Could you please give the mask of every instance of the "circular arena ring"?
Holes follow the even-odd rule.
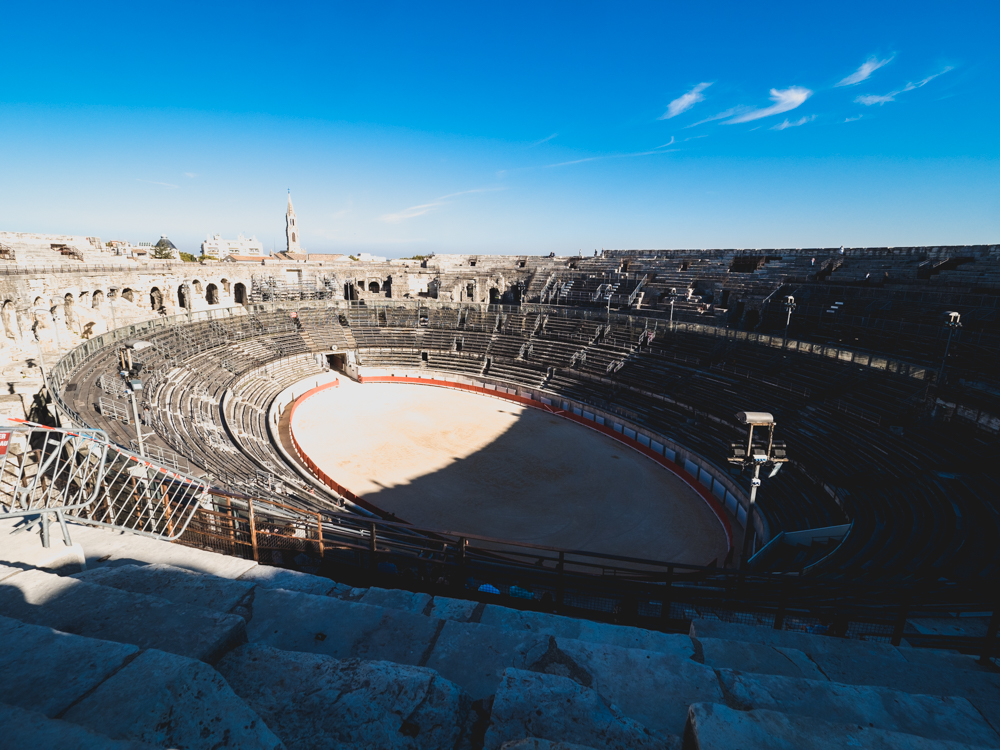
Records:
[[[913,587],[986,584],[1000,569],[1000,524],[995,503],[999,484],[989,442],[959,422],[925,423],[915,409],[936,379],[933,368],[847,349],[701,325],[536,305],[514,307],[407,301],[362,304],[330,300],[264,304],[161,318],[103,334],[65,356],[49,375],[53,396],[67,421],[106,430],[111,439],[127,447],[136,437],[125,400],[115,394],[120,347],[130,345],[143,381],[139,408],[153,434],[147,441],[148,455],[175,462],[227,492],[313,513],[342,513],[369,520],[358,524],[358,547],[382,555],[373,524],[402,535],[391,514],[424,528],[421,538],[446,540],[461,534],[458,562],[469,538],[515,536],[509,542],[546,541],[539,549],[605,543],[582,527],[560,538],[557,519],[570,513],[572,494],[587,494],[587,484],[569,484],[557,512],[547,513],[554,476],[541,485],[543,455],[527,477],[513,463],[516,452],[483,469],[483,479],[497,490],[465,517],[477,528],[455,528],[462,515],[423,515],[437,499],[432,488],[408,498],[401,487],[423,484],[450,471],[441,459],[455,444],[442,442],[435,456],[414,454],[414,461],[430,461],[425,473],[366,473],[364,464],[380,454],[376,433],[403,419],[425,419],[435,435],[443,435],[457,401],[440,413],[385,399],[386,411],[366,414],[361,404],[329,403],[308,417],[325,437],[310,444],[297,421],[295,437],[306,445],[300,456],[288,429],[292,404],[304,393],[336,376],[360,393],[404,387],[370,384],[373,378],[440,380],[493,392],[508,402],[479,398],[510,431],[546,418],[544,407],[636,443],[599,449],[619,463],[630,449],[640,450],[675,468],[690,494],[684,503],[703,515],[714,501],[720,515],[682,523],[712,530],[696,553],[668,518],[678,509],[656,509],[642,484],[630,497],[643,508],[610,506],[613,488],[595,488],[590,527],[608,526],[603,517],[633,519],[607,531],[608,537],[645,539],[629,556],[692,566],[713,560],[725,568],[723,530],[728,523],[737,547],[745,520],[749,480],[729,467],[730,445],[746,436],[733,415],[748,410],[772,412],[792,461],[759,489],[748,573],[822,582],[827,591],[843,586]],[[463,456],[452,452],[448,462],[475,464],[501,436],[473,432]],[[630,486],[640,455],[612,481]],[[324,442],[354,452],[321,455]],[[653,554],[663,530],[678,536]],[[460,488],[456,497],[480,494],[481,485]],[[529,501],[534,486],[546,487],[535,500],[534,522]],[[512,507],[504,526],[497,517],[508,498]],[[516,498],[503,485],[524,487]],[[661,470],[649,460],[646,474]]]

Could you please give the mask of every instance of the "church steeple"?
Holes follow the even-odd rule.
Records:
[[[299,230],[289,190],[288,195],[288,205],[286,213],[286,248],[288,252],[297,253],[301,252],[299,241]]]

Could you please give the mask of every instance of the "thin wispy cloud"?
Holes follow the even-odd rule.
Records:
[[[899,95],[922,87],[931,81],[953,69],[953,66],[947,66],[939,72],[931,75],[915,83],[911,82],[906,84],[902,89],[890,92],[884,95],[865,95],[859,96],[853,101],[866,106],[882,105],[886,103],[896,101],[895,97]]]
[[[809,88],[794,86],[782,90],[774,88],[770,89],[770,99],[775,103],[765,108],[752,109],[727,120],[722,124],[736,124],[748,122],[783,113],[790,111],[802,105],[813,93]]]
[[[178,185],[169,183],[155,181],[151,181],[142,179],[137,179],[137,181],[149,184],[162,186],[171,189],[175,189],[179,187]]]
[[[672,136],[669,142],[659,145],[661,146],[656,147],[656,149],[660,149],[665,148],[672,145],[676,142],[676,137]]]
[[[853,122],[859,120],[863,118],[863,115],[859,114],[860,115],[846,117],[844,121],[844,123],[848,123]]]
[[[895,56],[891,56],[884,60],[879,60],[875,56],[871,56],[853,73],[847,76],[837,83],[834,87],[852,86],[860,83],[866,80],[877,70],[893,60]]]
[[[395,224],[424,215],[451,202],[451,199],[464,195],[505,190],[505,187],[493,187],[468,190],[445,195],[435,199],[430,202],[409,207],[398,212],[381,215],[378,219],[385,223]]]
[[[533,148],[537,146],[541,145],[558,137],[559,133],[552,133],[551,135],[529,144],[528,148]]]
[[[624,158],[637,157],[658,154],[670,153],[678,149],[666,149],[665,147],[672,144],[668,143],[651,150],[635,152],[602,155],[546,165],[545,168],[554,168],[578,164],[600,160]]]
[[[197,173],[189,172],[183,172],[184,176],[190,179],[194,179],[198,176]]]
[[[804,116],[795,121],[791,121],[787,118],[781,123],[772,127],[771,129],[779,131],[794,127],[798,127],[813,121],[816,117],[816,115],[812,115],[808,116]]]
[[[670,102],[666,112],[657,119],[662,120],[669,119],[689,110],[696,104],[706,99],[702,92],[713,84],[709,82],[702,82],[693,87],[691,90]]]

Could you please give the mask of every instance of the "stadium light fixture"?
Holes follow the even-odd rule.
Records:
[[[961,317],[959,312],[949,311],[944,314],[944,324],[948,331],[948,336],[945,350],[937,378],[939,385],[942,381],[945,367],[951,343],[952,337],[956,330],[962,327],[960,321]]]
[[[761,484],[760,474],[761,468],[770,468],[769,478],[775,476],[783,463],[788,461],[784,442],[774,440],[774,429],[776,425],[773,415],[767,412],[754,412],[744,411],[736,414],[736,419],[748,428],[746,442],[732,443],[729,462],[740,466],[743,471],[752,468],[751,489],[744,526],[739,565],[741,571],[747,561],[750,544],[754,534],[752,530],[757,491]]]
[[[792,313],[797,307],[794,296],[789,295],[784,297],[784,306],[787,312],[784,338],[786,346],[787,345],[789,326]]]
[[[673,331],[674,329],[674,323],[673,319],[674,315],[674,306],[676,299],[678,293],[676,288],[671,288],[669,293],[670,305],[670,330]]]

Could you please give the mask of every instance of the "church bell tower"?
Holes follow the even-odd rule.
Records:
[[[289,189],[286,217],[286,248],[289,253],[301,253],[299,241],[299,230],[295,213],[291,199]]]

